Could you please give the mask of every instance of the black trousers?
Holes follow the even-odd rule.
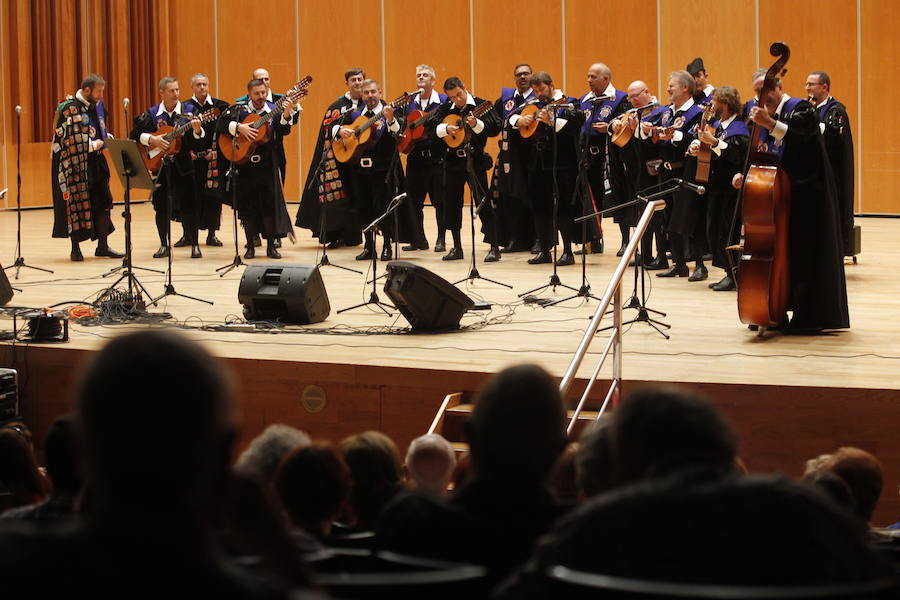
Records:
[[[413,150],[407,162],[406,181],[408,198],[406,202],[412,215],[412,223],[415,229],[411,234],[415,244],[421,246],[425,246],[428,242],[424,229],[424,205],[426,196],[430,197],[431,203],[435,210],[435,218],[439,236],[446,228],[444,220],[443,183],[443,164],[422,156],[422,150]]]
[[[352,198],[361,222],[364,228],[387,210],[390,199],[389,187],[385,182],[387,171],[358,166],[353,168],[353,186],[354,194]],[[386,239],[393,239],[394,217],[388,217],[381,222],[380,227]]]
[[[575,204],[575,189],[577,173],[575,169],[565,168],[556,170],[556,186],[558,193],[558,208],[556,216],[556,230],[553,229],[554,197],[554,173],[550,170],[536,170],[529,173],[529,189],[531,209],[534,219],[536,236],[541,250],[546,251],[553,247],[557,237],[557,231],[562,235],[564,243],[572,242],[577,233],[572,219],[581,215],[580,207]]]

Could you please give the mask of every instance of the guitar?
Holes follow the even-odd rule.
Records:
[[[701,142],[697,158],[697,167],[695,173],[695,182],[704,183],[708,181],[710,172],[712,150],[710,144],[705,144]],[[700,121],[697,126],[697,135],[698,139],[701,131],[706,131],[714,136],[715,130],[710,124],[715,116],[715,112],[711,102],[703,106],[703,114]]]
[[[192,128],[190,120],[177,126],[159,125],[153,135],[162,135],[165,140],[169,142],[168,149],[164,151],[160,148],[152,148],[141,145],[141,154],[147,168],[153,175],[157,175],[161,169],[164,157],[177,155],[182,146],[182,136]],[[221,111],[217,108],[211,108],[198,116],[202,124],[217,119]],[[195,115],[181,115],[192,120]]]
[[[416,144],[425,137],[426,129],[424,125],[436,115],[434,110],[427,112],[417,109],[410,112],[407,116],[407,125],[398,143],[398,148],[401,153],[408,154],[412,151]]]
[[[661,137],[668,137],[673,135],[677,128],[673,126],[666,127],[658,126],[654,126],[651,130],[651,138],[653,143],[658,143]]]
[[[372,127],[382,116],[382,112],[367,118],[363,114],[358,117],[350,124],[341,126],[354,130],[354,135],[345,139],[339,135],[335,137],[332,143],[332,150],[337,161],[343,163],[355,163],[368,147],[375,139],[372,135]],[[386,105],[394,109],[408,102],[415,94],[406,93]]]
[[[442,139],[449,148],[457,148],[467,143],[471,137],[471,129],[466,122],[466,118],[470,115],[477,118],[485,114],[493,108],[492,102],[488,101],[484,102],[465,114],[450,114],[445,117],[442,122],[448,125],[453,125],[459,128],[455,134],[449,134]]]
[[[309,85],[312,81],[312,76],[307,76],[286,92],[283,97],[278,100],[275,108],[264,116],[252,112],[240,123],[249,125],[258,131],[257,139],[252,141],[240,135],[234,136],[227,132],[220,133],[218,137],[218,147],[223,156],[231,162],[238,164],[245,164],[257,148],[270,140],[272,133],[270,122],[277,117],[280,117],[286,108],[295,103],[307,95]]]
[[[535,135],[539,130],[539,125],[543,122],[538,119],[537,114],[541,111],[545,111],[561,104],[567,104],[570,100],[568,97],[564,96],[556,100],[550,102],[540,109],[535,103],[527,106],[520,112],[521,116],[532,116],[533,120],[527,125],[518,127],[519,135],[523,138],[529,138]]]
[[[610,140],[619,147],[623,147],[632,139],[644,111],[658,106],[658,102],[652,102],[644,106],[630,109],[618,118],[622,124],[618,131],[612,133]]]

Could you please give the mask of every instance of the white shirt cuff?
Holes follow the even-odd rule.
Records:
[[[720,139],[717,145],[712,147],[713,152],[715,152],[717,156],[721,156],[722,151],[728,148],[728,143]]]
[[[677,143],[677,142],[681,142],[684,136],[683,132],[679,130],[675,130],[677,131],[674,131],[673,136],[671,141]]]
[[[511,127],[515,127],[518,125],[516,125],[521,116],[522,115],[516,114],[510,116],[508,121]]]
[[[825,130],[825,124],[820,122],[819,125],[820,133],[824,134]]]
[[[390,123],[388,123],[388,131],[395,133],[399,131],[400,129],[400,125],[396,118]]]
[[[342,126],[340,125],[336,125],[332,127],[332,139],[337,139],[339,136],[339,132]]]
[[[146,146],[149,146],[149,141],[151,136],[152,135],[148,133],[144,133],[140,135],[140,143]]]
[[[200,133],[194,132],[193,133],[195,139],[201,139],[205,136],[205,132],[202,126],[201,125]]]
[[[103,140],[92,140],[91,143],[91,149],[89,149],[93,152],[99,152],[103,145]]]
[[[436,129],[436,133],[437,137],[442,138],[446,137],[447,135],[447,125],[446,123],[442,123],[437,125]]]
[[[229,133],[233,136],[237,136],[237,129],[239,124],[237,121],[233,121],[229,123],[228,128]]]
[[[780,140],[784,138],[788,130],[788,126],[787,123],[780,121],[776,121],[775,125],[771,133],[771,134],[776,140]]]
[[[472,127],[472,131],[477,134],[484,130],[485,125],[483,121],[479,119],[476,118],[476,123],[474,127]]]
[[[561,118],[557,118],[555,121],[555,130],[557,133],[561,131],[566,125],[567,123],[567,119]]]

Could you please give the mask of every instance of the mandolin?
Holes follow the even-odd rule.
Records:
[[[539,108],[537,104],[532,104],[525,107],[521,112],[521,116],[532,116],[533,120],[529,124],[518,127],[519,135],[523,138],[529,138],[535,135],[539,130],[539,125],[543,122],[538,119],[537,114],[541,111],[545,111],[561,104],[566,104],[570,102],[570,99],[564,95],[560,98],[550,102],[544,106]]]
[[[619,147],[623,147],[632,139],[644,111],[658,106],[658,102],[652,102],[644,106],[630,109],[618,118],[622,124],[619,130],[611,134],[611,141]]]
[[[493,108],[493,104],[489,101],[485,101],[473,109],[469,112],[463,115],[457,114],[449,114],[443,119],[443,123],[455,126],[459,128],[455,134],[445,136],[443,140],[448,147],[453,148],[457,148],[466,144],[471,139],[471,129],[468,125],[465,120],[469,115],[478,118],[488,112]]]
[[[351,123],[343,126],[353,130],[354,135],[345,139],[339,135],[335,137],[332,143],[332,150],[337,161],[341,163],[355,163],[375,139],[372,135],[372,127],[382,116],[382,112],[367,118],[362,114]],[[408,102],[416,93],[405,93],[387,105],[393,109],[397,108]]]
[[[182,146],[182,136],[191,129],[191,120],[195,117],[192,115],[181,115],[189,120],[175,127],[163,124],[159,126],[153,135],[162,135],[169,144],[168,149],[164,151],[159,148],[151,148],[141,145],[142,157],[147,168],[153,175],[157,175],[161,168],[164,157],[177,155]],[[197,117],[203,123],[215,120],[221,112],[218,108],[211,108]]]
[[[270,124],[273,119],[281,116],[285,109],[307,95],[309,85],[312,81],[312,76],[307,76],[286,92],[276,103],[276,108],[262,116],[254,112],[245,117],[241,124],[247,124],[258,131],[258,137],[254,140],[249,140],[239,135],[234,137],[227,132],[220,133],[218,137],[218,147],[223,156],[230,161],[240,165],[249,161],[250,157],[258,147],[266,143],[271,138],[272,132]]]

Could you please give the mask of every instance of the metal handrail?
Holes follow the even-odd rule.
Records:
[[[613,325],[609,340],[578,404],[567,428],[567,432],[571,432],[603,365],[611,349],[613,354],[613,371],[610,389],[598,415],[602,414],[611,398],[617,397],[621,389],[622,369],[622,319],[621,282],[629,263],[633,259],[640,241],[647,229],[654,212],[663,209],[666,204],[664,200],[655,200],[648,203],[622,256],[610,280],[591,321],[583,336],[560,384],[560,394],[565,397],[598,330],[602,319],[612,302],[613,306]]]

